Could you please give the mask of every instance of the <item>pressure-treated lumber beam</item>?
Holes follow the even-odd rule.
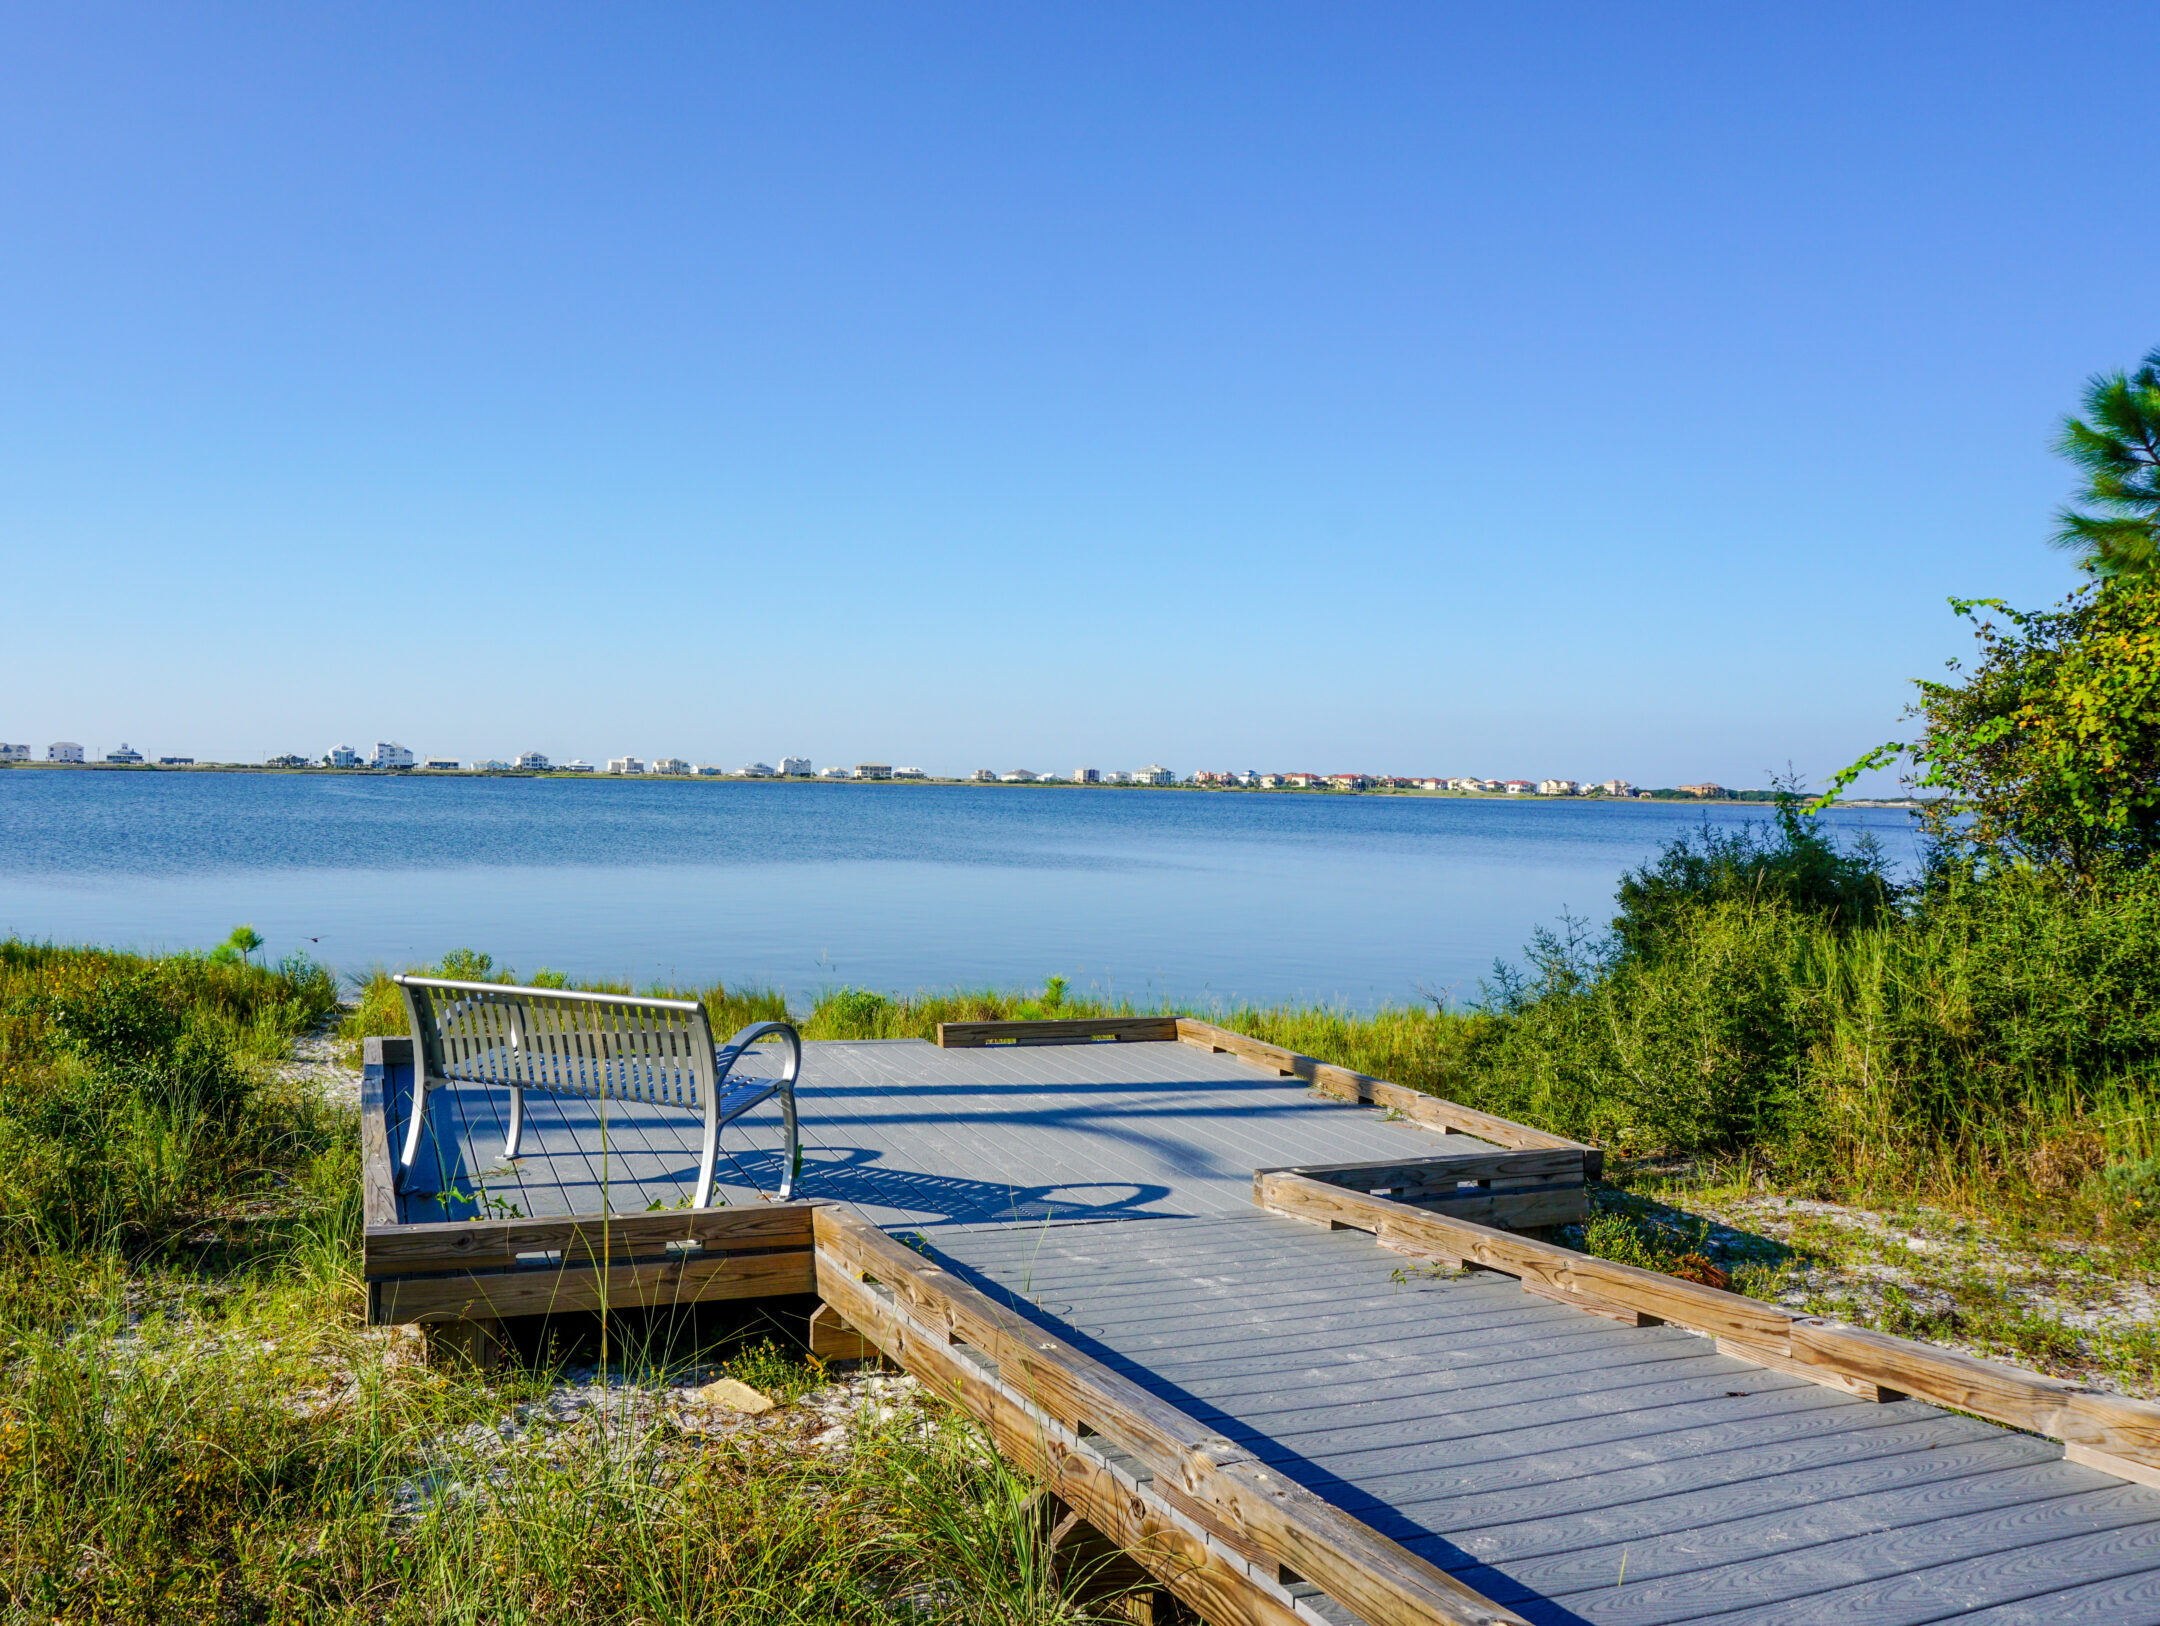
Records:
[[[1426,1257],[1469,1263],[1513,1275],[1566,1303],[1569,1296],[1634,1309],[1715,1337],[1723,1351],[1834,1387],[1925,1399],[2075,1445],[2079,1462],[2143,1483],[2160,1483],[2160,1406],[1910,1340],[1838,1324],[1655,1272],[1585,1256],[1563,1248],[1292,1174],[1274,1174],[1257,1181],[1256,1200],[1272,1211],[1296,1218],[1372,1231],[1383,1246]]]
[[[826,1206],[814,1215],[819,1292],[860,1331],[979,1417],[1007,1451],[1052,1480],[1053,1489],[1208,1618],[1223,1623],[1293,1618],[1280,1571],[1301,1577],[1377,1626],[1500,1626],[1520,1619],[1283,1477],[1182,1412],[982,1294],[844,1209]],[[1157,1485],[1179,1495],[1175,1511],[1153,1491]],[[1239,1549],[1265,1553],[1268,1563],[1256,1567]],[[1264,1583],[1254,1570],[1277,1567]]]
[[[1576,1148],[1561,1150],[1539,1149],[1437,1155],[1428,1158],[1255,1170],[1256,1203],[1261,1182],[1273,1174],[1296,1174],[1354,1192],[1385,1196],[1427,1211],[1517,1228],[1575,1223],[1588,1217],[1588,1201],[1584,1175],[1585,1151]]]
[[[1176,1022],[1178,1041],[1195,1047],[1233,1054],[1284,1075],[1300,1077],[1322,1092],[1342,1099],[1384,1106],[1426,1126],[1468,1134],[1506,1147],[1574,1150],[1584,1154],[1586,1174],[1593,1179],[1602,1173],[1602,1151],[1564,1137],[1329,1063],[1195,1019],[1180,1017]]]
[[[817,1289],[812,1250],[803,1248],[776,1252],[692,1254],[673,1259],[614,1265],[607,1269],[544,1266],[520,1270],[387,1279],[369,1284],[371,1323],[383,1324],[660,1308],[723,1300],[813,1294]]]
[[[1107,1039],[1120,1042],[1172,1042],[1178,1037],[1176,1019],[1158,1016],[1087,1019],[1057,1019],[1010,1021],[955,1022],[937,1024],[938,1045],[944,1048],[968,1048],[1002,1044],[1039,1045],[1079,1043]]]
[[[361,1145],[363,1224],[370,1226],[394,1224],[398,1218],[387,1124],[387,1072],[382,1041],[371,1039],[365,1043],[361,1085]]]
[[[671,1251],[707,1253],[811,1246],[810,1202],[597,1216],[432,1222],[368,1227],[363,1238],[363,1273],[370,1280],[435,1273],[517,1269],[523,1256],[554,1254],[567,1266],[662,1257]]]

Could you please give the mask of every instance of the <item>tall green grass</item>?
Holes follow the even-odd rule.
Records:
[[[363,1325],[357,1137],[353,1112],[284,1082],[270,1065],[333,1010],[329,977],[301,961],[267,969],[197,955],[162,959],[0,942],[0,1279],[0,1619],[139,1622],[640,1623],[664,1621],[1048,1626],[1094,1619],[1050,1565],[1035,1490],[954,1413],[903,1405],[860,1423],[845,1451],[803,1449],[816,1420],[712,1443],[655,1414],[650,1387],[705,1351],[643,1336],[613,1374],[635,1373],[645,1401],[508,1450],[500,1431],[552,1381],[549,1369],[496,1374],[416,1359],[412,1341]],[[787,1403],[825,1380],[822,1369],[767,1342],[739,1351],[728,1367]],[[719,1024],[782,1011],[775,996],[710,991]],[[358,1016],[383,1021],[379,983]]]

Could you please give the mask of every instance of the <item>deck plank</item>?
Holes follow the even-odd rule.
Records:
[[[1877,1404],[1749,1364],[1678,1328],[1621,1328],[1486,1275],[1395,1280],[1402,1263],[1361,1233],[1332,1233],[1257,1213],[1162,1224],[938,1234],[940,1261],[1282,1472],[1534,1622],[1648,1622],[1735,1614],[1832,1595],[1824,1621],[1872,1621],[1881,1586],[1922,1562],[1964,1567],[1961,1596],[1989,1605],[2010,1600],[1999,1580],[2027,1549],[2102,1551],[2117,1532],[2160,1532],[2160,1495],[2060,1461],[2060,1447],[1912,1401]],[[2053,1586],[2085,1585],[2085,1572],[2057,1566]],[[1954,1592],[1921,1588],[1911,1595],[1930,1608]],[[1818,1619],[1800,1606],[1777,1621]],[[1623,1553],[1634,1566],[1617,1589]]]
[[[1678,1327],[1624,1328],[1489,1273],[1438,1273],[1354,1230],[1328,1231],[1253,1208],[1253,1169],[1402,1160],[1486,1144],[1410,1126],[1198,1047],[1142,1043],[942,1050],[910,1040],[808,1045],[799,1097],[806,1154],[799,1195],[845,1202],[887,1229],[923,1233],[945,1266],[1319,1496],[1540,1625],[1911,1626],[1970,1615],[1993,1626],[2160,1626],[2160,1493],[2061,1460],[2057,1446],[1911,1400],[1879,1404],[1753,1365]],[[431,1119],[425,1152],[541,1214],[594,1211],[598,1120],[589,1102],[532,1096],[528,1155],[496,1185],[503,1102],[450,1095]],[[681,1202],[695,1180],[699,1125],[620,1103],[611,1110],[610,1205]],[[772,1158],[762,1148],[722,1165],[721,1200],[759,1201]],[[411,1196],[407,1217],[441,1205]]]

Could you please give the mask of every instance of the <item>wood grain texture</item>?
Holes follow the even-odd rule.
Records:
[[[1465,1260],[1515,1275],[1544,1292],[1630,1307],[1726,1341],[1729,1353],[1878,1400],[1887,1392],[1917,1396],[2150,1468],[2160,1470],[2160,1406],[1893,1336],[1831,1323],[1669,1276],[1592,1257],[1288,1173],[1259,1180],[1256,1198],[1269,1210],[1320,1223],[1346,1224],[1371,1231],[1382,1244],[1433,1257]]]
[[[1178,1041],[1201,1048],[1229,1053],[1287,1076],[1296,1076],[1335,1098],[1384,1106],[1427,1126],[1469,1134],[1507,1148],[1573,1150],[1583,1154],[1586,1173],[1593,1178],[1602,1174],[1603,1151],[1564,1137],[1294,1052],[1205,1022],[1181,1017],[1176,1021]]]
[[[1790,1331],[1798,1316],[1776,1307],[1658,1273],[1590,1257],[1567,1249],[1375,1197],[1346,1191],[1294,1175],[1275,1175],[1261,1182],[1262,1207],[1299,1218],[1346,1223],[1373,1232],[1384,1247],[1465,1260],[1513,1275],[1559,1295],[1580,1294],[1591,1300],[1630,1307],[1713,1336],[1737,1338],[1788,1356]]]
[[[1120,1042],[1152,1042],[1173,1041],[1178,1037],[1176,1020],[1168,1017],[1135,1017],[1131,1018],[1063,1019],[939,1023],[937,1027],[937,1044],[942,1048],[975,1048],[1002,1044],[1025,1045],[1070,1044],[1108,1039]]]
[[[1377,1626],[1463,1626],[1516,1621],[1516,1617],[1250,1456],[1180,1410],[951,1276],[933,1263],[837,1207],[815,1214],[820,1292],[855,1320],[866,1280],[892,1293],[892,1313],[914,1324],[928,1340],[971,1345],[996,1365],[997,1381],[1076,1434],[1098,1434],[1180,1493],[1205,1524],[1238,1541],[1253,1544]],[[887,1351],[907,1365],[911,1342]],[[1090,1519],[1125,1546],[1121,1536],[1090,1513]]]
[[[383,1280],[371,1286],[371,1320],[377,1324],[484,1319],[616,1309],[655,1308],[698,1302],[805,1294],[817,1292],[813,1251],[805,1249],[763,1254],[696,1255],[683,1260],[624,1264],[608,1269],[543,1267],[515,1271]]]
[[[1720,1337],[1716,1345],[1722,1353],[1852,1394],[1862,1399],[1878,1403],[1888,1403],[1907,1398],[1903,1392],[1864,1378],[1849,1376],[1842,1372],[1742,1340]]]
[[[1153,1494],[1153,1482],[1123,1481],[1100,1455],[1083,1449],[1077,1433],[991,1375],[936,1333],[925,1330],[863,1283],[832,1272],[831,1300],[892,1359],[919,1378],[926,1388],[959,1406],[984,1427],[1004,1457],[1035,1478],[1215,1626],[1307,1626],[1282,1588],[1265,1585],[1235,1549],[1179,1515]]]
[[[1797,1323],[1791,1335],[1792,1354],[1811,1367],[1823,1367],[2116,1457],[2149,1469],[2160,1469],[2160,1406],[1894,1336],[1810,1319]]]
[[[388,1136],[387,1071],[380,1059],[369,1059],[363,1066],[361,1077],[360,1121],[363,1224],[371,1226],[394,1224],[399,1216]]]
[[[671,1244],[695,1242],[706,1252],[810,1246],[812,1203],[794,1203],[698,1210],[676,1210],[602,1217],[455,1221],[368,1227],[363,1241],[363,1273],[369,1280],[452,1271],[518,1269],[521,1254],[560,1253],[567,1265],[586,1265],[606,1258],[627,1261],[665,1252]]]
[[[830,1303],[820,1303],[808,1320],[807,1339],[810,1352],[821,1360],[858,1360],[872,1358],[878,1354],[877,1346],[847,1321],[842,1313]]]

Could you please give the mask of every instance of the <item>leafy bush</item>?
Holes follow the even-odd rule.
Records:
[[[1780,790],[1773,827],[1750,824],[1726,831],[1710,825],[1670,843],[1659,859],[1624,875],[1618,890],[1620,913],[1612,928],[1621,952],[1638,956],[1653,955],[1687,910],[1718,903],[1773,904],[1840,929],[1866,928],[1885,917],[1899,893],[1887,874],[1883,852],[1873,836],[1864,834],[1849,850],[1841,848],[1817,820],[1802,813],[1797,792],[1785,785]]]
[[[256,1086],[258,1064],[334,1010],[334,986],[324,969],[300,957],[271,969],[197,954],[154,960],[102,951],[61,949],[11,940],[0,944],[0,1248],[65,1248],[155,1240],[235,1183],[244,1184],[288,1146],[290,1125],[267,1119]]]

